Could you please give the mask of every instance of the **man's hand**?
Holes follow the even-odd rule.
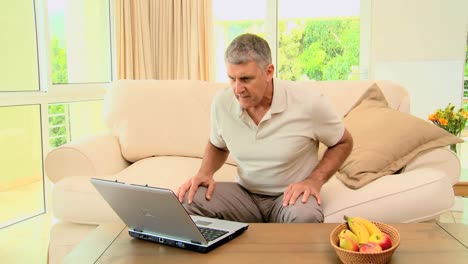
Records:
[[[315,197],[319,206],[321,203],[321,198],[319,194],[320,188],[323,185],[317,181],[308,178],[300,182],[292,184],[290,184],[286,190],[283,195],[283,206],[285,207],[289,205],[294,205],[299,196],[303,193],[302,203],[306,203],[311,195]]]
[[[283,206],[294,205],[298,197],[303,193],[302,202],[306,203],[311,194],[316,198],[318,205],[321,205],[321,198],[319,194],[321,188],[328,180],[340,167],[349,155],[353,147],[353,138],[347,129],[345,129],[342,138],[335,145],[330,147],[326,150],[322,159],[313,170],[311,174],[303,181],[289,185],[283,195]]]
[[[208,175],[198,174],[193,177],[189,179],[183,184],[178,188],[177,195],[181,204],[184,200],[184,196],[188,190],[188,203],[191,204],[193,200],[193,198],[199,186],[203,186],[208,188],[208,189],[205,196],[207,200],[210,200],[215,187],[215,182],[212,175]]]

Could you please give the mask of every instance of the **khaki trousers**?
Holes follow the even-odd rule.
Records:
[[[322,209],[317,203],[315,197],[311,196],[305,204],[301,202],[302,196],[299,197],[295,204],[284,207],[282,203],[283,195],[277,196],[271,196],[251,193],[238,184],[231,182],[220,182],[216,184],[214,192],[210,201],[205,198],[207,188],[200,186],[195,195],[192,204],[188,205],[187,200],[188,193],[185,196],[185,200],[183,204],[186,209],[190,214],[234,221],[249,223],[263,222],[276,223],[310,223],[323,222],[324,219]]]

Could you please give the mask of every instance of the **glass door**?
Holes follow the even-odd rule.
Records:
[[[41,104],[31,104],[15,103],[12,99],[7,99],[7,95],[13,95],[17,98],[40,92],[36,26],[34,1],[28,0],[18,0],[16,1],[3,1],[0,11],[0,33],[2,37],[0,44],[0,101],[0,228],[4,227],[45,212],[44,183],[42,156],[41,111]]]

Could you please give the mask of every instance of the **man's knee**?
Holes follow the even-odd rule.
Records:
[[[292,211],[290,217],[290,222],[293,223],[321,223],[324,221],[324,217],[321,209],[319,208],[314,208],[302,207],[297,210]]]
[[[189,214],[210,217],[216,217],[216,213],[211,210],[210,211],[210,206],[209,202],[206,198],[206,194],[207,188],[202,186],[200,186],[195,193],[191,204],[188,203],[188,191],[185,195],[183,205],[186,210]]]
[[[287,212],[285,222],[296,223],[322,223],[324,220],[323,212],[321,206],[317,204],[315,197],[310,197],[306,204],[301,202],[302,197],[299,197],[295,205],[287,207]]]

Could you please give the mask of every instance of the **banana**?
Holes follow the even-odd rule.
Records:
[[[368,231],[369,235],[376,234],[381,236],[382,235],[382,231],[378,228],[379,227],[367,219],[362,217],[346,217],[345,215],[345,219],[348,218],[354,221],[359,222],[363,225],[365,226]]]
[[[351,231],[357,236],[359,244],[363,244],[368,242],[369,241],[369,237],[370,235],[366,227],[361,223],[348,218],[347,223],[348,226]]]
[[[342,238],[348,236],[353,240],[357,242],[358,242],[358,238],[352,231],[348,229],[343,229],[345,230],[342,230],[338,236],[340,237],[338,238]]]

